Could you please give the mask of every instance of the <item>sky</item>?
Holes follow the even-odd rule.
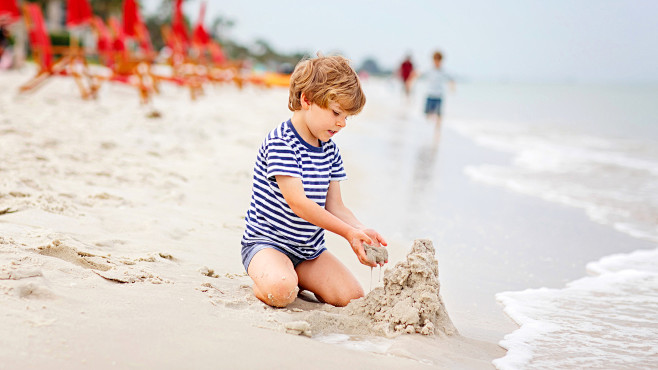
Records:
[[[474,80],[491,80],[545,82],[658,83],[658,1],[648,0],[473,0],[395,1],[337,0],[320,2],[291,0],[258,0],[246,1],[207,0],[206,26],[218,15],[231,19],[236,23],[227,36],[246,43],[264,39],[279,52],[340,53],[349,58],[357,68],[366,58],[373,57],[382,68],[395,69],[407,54],[411,55],[415,65],[421,72],[430,68],[432,51],[439,50],[445,55],[443,68],[459,78]],[[184,11],[194,22],[202,0],[184,0]],[[140,0],[146,12],[156,9],[161,0]]]

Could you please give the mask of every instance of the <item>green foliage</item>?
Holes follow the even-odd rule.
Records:
[[[61,31],[59,32],[50,32],[49,35],[51,42],[51,46],[70,46],[71,40],[70,33],[67,31]],[[83,40],[78,40],[78,46],[84,47],[85,45]]]
[[[99,16],[106,21],[111,15],[119,16],[120,17],[124,0],[90,0],[90,6],[91,4],[93,14]]]
[[[54,46],[69,46],[70,44],[70,34],[67,32],[51,32],[50,34],[51,44]]]
[[[157,16],[150,15],[146,17],[145,22],[153,46],[155,50],[158,50],[165,46],[164,38],[162,32],[162,26],[165,24],[170,24],[171,22],[170,18],[166,18],[162,19]]]

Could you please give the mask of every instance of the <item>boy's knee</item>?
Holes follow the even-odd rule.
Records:
[[[342,291],[334,300],[333,305],[340,307],[343,307],[349,304],[353,300],[364,297],[364,291],[360,286],[356,286],[349,290]]]
[[[299,291],[296,279],[280,279],[269,284],[263,291],[263,298],[265,303],[271,306],[278,307],[284,307],[293,302],[296,298]]]

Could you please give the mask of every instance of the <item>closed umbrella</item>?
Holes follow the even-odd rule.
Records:
[[[67,27],[75,27],[84,24],[88,23],[92,18],[92,11],[89,2],[86,0],[67,0],[67,12],[66,23]]]
[[[15,0],[0,0],[0,24],[7,23],[12,23],[18,20],[21,15]]]
[[[138,6],[135,0],[125,0],[123,7],[123,30],[125,35],[132,37],[136,36],[138,32],[138,26],[141,22],[141,20],[138,9]]]
[[[173,21],[172,26],[174,34],[179,40],[182,44],[187,44],[189,41],[182,11],[182,0],[176,0],[175,4]]]
[[[201,4],[200,12],[193,34],[193,39],[196,44],[205,45],[210,41],[210,37],[205,28],[203,24],[205,15],[206,1]]]

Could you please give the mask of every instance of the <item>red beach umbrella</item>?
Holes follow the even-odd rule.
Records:
[[[50,40],[39,4],[29,2],[24,6],[27,13],[27,19],[29,19],[28,34],[30,42],[36,49],[40,50],[40,63],[42,68],[50,70],[53,63],[52,49]]]
[[[138,26],[141,22],[141,18],[139,14],[138,6],[135,0],[125,0],[123,6],[123,31],[126,36],[136,36],[138,32]]]
[[[201,3],[200,13],[198,19],[193,32],[193,40],[196,44],[205,45],[210,42],[210,37],[203,25],[205,14],[206,2]]]
[[[8,23],[12,23],[16,21],[20,18],[21,14],[18,8],[17,4],[15,0],[0,0],[0,21],[4,18],[8,19]]]
[[[67,0],[67,14],[66,23],[67,27],[74,27],[89,22],[92,18],[92,11],[89,2],[86,0]]]
[[[172,23],[172,27],[174,35],[183,43],[187,44],[189,41],[183,15],[182,8],[182,4],[183,0],[176,0],[174,10],[174,15]]]

